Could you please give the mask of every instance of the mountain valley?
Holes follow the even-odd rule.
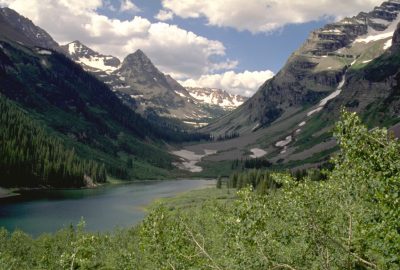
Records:
[[[181,121],[191,127],[197,127],[206,125],[212,120],[225,114],[226,112],[235,108],[243,102],[243,97],[232,97],[228,94],[220,90],[216,91],[215,98],[219,101],[212,103],[208,102],[200,97],[192,94],[169,75],[165,75],[156,68],[148,57],[140,50],[128,55],[122,62],[116,57],[104,55],[94,51],[77,40],[61,47],[66,54],[74,61],[79,64],[87,71],[93,74],[102,81],[108,85],[123,102],[135,111],[149,119],[162,117],[166,121],[169,119],[176,119]],[[210,94],[207,91],[205,95]]]
[[[0,0],[0,269],[151,269],[307,270],[334,269],[361,270],[396,270],[400,269],[400,25],[400,0],[316,1],[181,1],[177,0],[139,1]]]

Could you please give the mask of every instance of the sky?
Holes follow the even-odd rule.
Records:
[[[278,72],[290,55],[304,43],[310,32],[343,17],[356,15],[361,11],[370,11],[373,7],[381,4],[384,0],[0,0],[0,6],[8,6],[28,18],[52,35],[55,40],[61,44],[77,40],[101,53],[113,55],[121,59],[140,48],[161,71],[172,76],[185,86],[216,87],[232,93],[247,96],[253,95],[261,84]]]

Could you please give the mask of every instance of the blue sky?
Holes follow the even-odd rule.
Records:
[[[175,24],[184,29],[213,40],[218,40],[222,42],[226,48],[226,57],[234,60],[238,60],[239,64],[234,70],[238,72],[242,72],[246,70],[270,70],[276,73],[284,64],[292,52],[299,48],[303,44],[310,32],[334,20],[334,18],[324,18],[305,23],[297,24],[289,24],[271,33],[252,33],[248,31],[239,31],[230,27],[219,27],[208,25],[206,18],[193,18],[183,19],[179,17],[175,17],[168,23]],[[154,18],[162,8],[161,1],[137,0],[133,2],[141,10],[135,14],[146,18],[154,22],[159,21]],[[128,20],[133,15],[129,12],[119,12],[120,0],[111,0],[109,3],[115,7],[114,11],[107,7],[100,8],[98,12],[111,18],[115,18],[123,20]]]
[[[76,0],[0,0],[0,6],[8,6],[28,18],[51,34],[56,41],[62,44],[78,40],[101,53],[114,55],[122,59],[127,55],[141,49],[161,71],[172,76],[184,85],[222,88],[232,93],[251,96],[261,84],[278,72],[292,52],[304,43],[310,32],[332,21],[357,14],[361,11],[369,11],[383,1],[381,0],[242,0]]]

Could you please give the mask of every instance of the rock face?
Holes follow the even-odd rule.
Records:
[[[182,86],[171,77],[165,75],[156,68],[150,60],[141,50],[137,50],[136,52],[127,56],[122,63],[121,67],[113,73],[129,88],[116,88],[129,95],[140,103],[143,111],[155,111],[158,115],[165,116],[171,116],[175,118],[186,120],[198,118],[207,118],[206,113],[196,106],[195,101]]]
[[[71,59],[85,67],[85,69],[94,71],[99,70],[109,73],[116,70],[120,65],[120,61],[118,58],[108,55],[103,55],[91,49],[83,44],[79,41],[75,41],[68,44],[61,46],[62,49]]]
[[[186,89],[170,76],[160,72],[143,51],[139,50],[129,55],[121,62],[118,58],[108,55],[101,54],[91,49],[78,41],[75,41],[62,46],[63,51],[73,60],[78,63],[85,69],[107,84],[123,102],[134,110],[149,118],[165,117],[178,119],[190,125],[199,126],[206,124],[215,114],[211,111],[201,106],[201,102],[193,98]]]
[[[186,87],[187,91],[189,92],[192,97],[200,101],[209,106],[215,106],[219,107],[224,110],[230,111],[238,107],[244,103],[248,98],[238,95],[231,94],[226,91],[220,89],[214,88]]]
[[[271,125],[274,121],[294,115],[306,107],[313,106],[336,89],[348,68],[353,64],[352,69],[360,69],[389,49],[391,45],[393,34],[399,21],[400,0],[390,0],[368,13],[363,12],[351,18],[346,18],[338,22],[329,24],[311,33],[309,37],[302,47],[293,53],[282,70],[273,78],[264,83],[259,89],[255,95],[236,111],[207,127],[206,131],[222,134],[233,131],[243,133],[251,132],[255,126],[264,127]]]
[[[273,78],[265,82],[259,89],[257,93],[236,110],[206,127],[202,131],[211,133],[215,136],[234,134],[240,134],[240,136],[228,141],[196,146],[197,148],[218,149],[217,153],[205,161],[247,158],[251,157],[247,153],[256,147],[267,152],[268,161],[281,166],[303,168],[324,164],[331,154],[337,151],[337,145],[332,133],[333,125],[338,119],[342,106],[348,110],[358,112],[369,127],[382,126],[396,126],[391,130],[398,131],[400,119],[400,36],[400,1],[388,1],[368,13],[361,13],[355,17],[343,19],[339,22],[330,24],[313,32],[300,49],[293,53],[282,70]]]
[[[21,43],[27,46],[34,46],[56,50],[60,50],[59,46],[48,33],[39,27],[35,25],[28,19],[20,15],[12,9],[6,8],[0,8],[0,38],[15,42]]]

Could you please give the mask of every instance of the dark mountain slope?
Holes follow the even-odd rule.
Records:
[[[45,48],[49,48],[55,50],[60,50],[59,46],[47,32],[33,24],[30,20],[20,15],[12,9],[6,8],[0,8],[0,37],[7,40],[22,43],[27,46],[37,46]]]
[[[162,177],[168,174],[166,170],[171,168],[171,157],[163,149],[160,139],[180,139],[178,134],[159,129],[155,127],[121,103],[119,99],[101,82],[91,75],[83,71],[81,67],[57,52],[43,49],[32,49],[16,44],[1,42],[0,57],[0,91],[3,95],[17,103],[25,110],[29,112],[29,116],[42,123],[45,127],[49,127],[49,132],[62,139],[65,144],[74,149],[80,157],[106,164],[107,170],[111,175],[124,178]],[[133,159],[133,164],[127,169],[126,164],[129,159]],[[154,168],[146,175],[147,168]]]

